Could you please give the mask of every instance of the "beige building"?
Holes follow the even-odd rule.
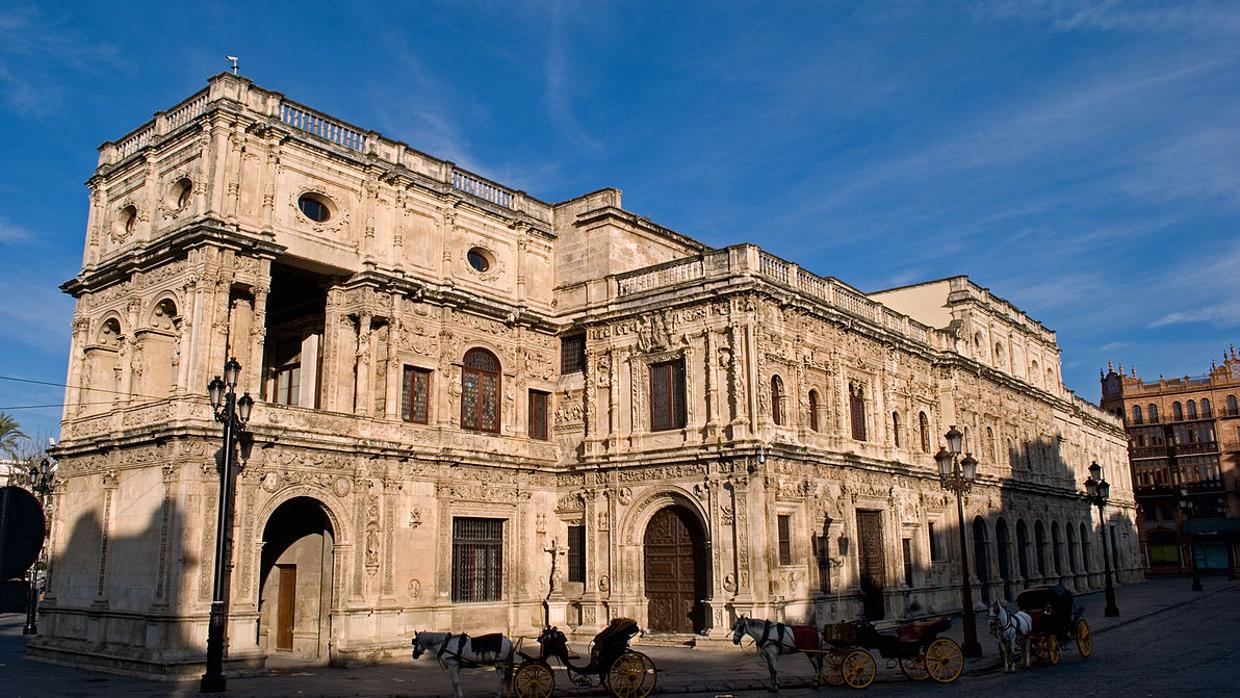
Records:
[[[543,622],[545,599],[552,622],[588,635],[615,616],[633,616],[652,631],[720,638],[737,614],[796,621],[915,616],[959,608],[955,499],[939,487],[933,456],[950,425],[959,425],[982,466],[966,505],[971,559],[981,599],[1012,595],[1028,583],[1060,582],[1080,591],[1102,585],[1098,516],[1077,496],[1090,461],[1101,462],[1114,486],[1108,521],[1121,581],[1140,575],[1122,423],[1063,388],[1055,334],[963,276],[867,295],[834,278],[815,276],[748,243],[716,250],[625,210],[613,188],[549,204],[223,73],[204,90],[99,151],[81,273],[63,287],[77,299],[64,419],[52,579],[33,656],[155,674],[198,674],[204,654],[215,538],[218,435],[204,389],[230,355],[244,366],[239,388],[257,397],[237,489],[227,654],[233,668],[280,656],[348,664],[404,656],[414,628],[532,634]]]
[[[1102,376],[1102,408],[1124,418],[1129,437],[1129,455],[1136,494],[1141,545],[1148,574],[1156,575],[1211,571],[1227,571],[1233,575],[1240,573],[1240,360],[1234,347],[1202,377],[1163,378],[1146,383],[1133,368],[1129,374],[1109,368]]]

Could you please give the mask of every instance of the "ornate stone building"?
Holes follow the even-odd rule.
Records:
[[[1233,576],[1240,573],[1240,372],[1240,361],[1233,345],[1221,364],[1213,363],[1208,374],[1201,377],[1163,378],[1147,383],[1132,369],[1128,375],[1111,367],[1101,376],[1103,408],[1124,419],[1129,437],[1129,454],[1137,501],[1140,538],[1147,574],[1189,574],[1195,565],[1198,571],[1229,571]]]
[[[1063,388],[1055,334],[963,276],[867,295],[834,278],[815,276],[748,243],[716,250],[624,210],[619,192],[609,188],[552,205],[224,74],[202,91],[99,151],[81,273],[63,287],[77,299],[62,436],[54,566],[34,656],[156,674],[197,674],[203,658],[214,551],[219,435],[204,389],[230,355],[244,366],[239,388],[258,398],[241,456],[234,523],[228,656],[234,669],[278,656],[347,664],[403,656],[415,627],[529,634],[543,623],[545,600],[552,622],[589,634],[615,615],[633,616],[651,630],[720,637],[737,614],[796,620],[915,616],[958,607],[957,517],[931,457],[950,425],[959,425],[982,467],[966,506],[979,602],[1046,580],[1085,590],[1102,584],[1098,522],[1077,494],[1091,460],[1104,464],[1115,488],[1110,516],[1120,580],[1140,575],[1121,422]]]

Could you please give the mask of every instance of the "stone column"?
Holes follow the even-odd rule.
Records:
[[[357,334],[357,349],[355,353],[354,369],[356,378],[354,393],[353,413],[360,415],[367,415],[371,412],[370,379],[373,371],[374,351],[372,345],[373,334],[371,329],[372,321],[372,314],[365,310],[358,319]]]

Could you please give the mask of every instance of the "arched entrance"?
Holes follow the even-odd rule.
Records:
[[[330,522],[320,501],[307,497],[297,497],[281,504],[271,515],[263,530],[259,591],[259,646],[267,652],[269,658],[285,658],[302,661],[328,661],[328,619],[332,601],[332,577],[334,536]]]
[[[1013,600],[1012,575],[1010,549],[1011,545],[1008,527],[1004,519],[1000,518],[996,523],[996,541],[998,558],[997,560],[1000,579],[1002,580],[1003,588],[1002,593],[1005,600]]]
[[[647,525],[644,537],[644,552],[645,562],[644,577],[648,608],[648,626],[651,631],[681,633],[700,632],[705,629],[705,617],[701,601],[707,598],[709,565],[704,533],[695,515],[684,507],[675,505],[663,508],[656,512]]]
[[[979,516],[974,519],[973,526],[975,574],[978,580],[979,590],[983,601],[988,604],[991,602],[990,586],[989,581],[990,577],[988,553],[988,533],[985,520]]]

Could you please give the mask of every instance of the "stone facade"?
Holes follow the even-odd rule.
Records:
[[[1091,460],[1115,473],[1110,520],[1121,581],[1140,574],[1121,422],[1062,387],[1055,334],[962,276],[867,296],[837,279],[814,276],[749,244],[715,250],[622,209],[619,191],[606,189],[553,205],[533,198],[224,74],[203,91],[102,150],[94,177],[82,272],[63,287],[77,299],[62,436],[54,564],[35,656],[159,675],[197,674],[204,654],[214,549],[220,437],[204,389],[230,355],[244,365],[239,387],[258,398],[241,452],[234,521],[228,656],[234,667],[283,656],[344,664],[404,656],[414,628],[532,633],[545,619],[587,636],[615,616],[632,616],[651,629],[721,637],[737,614],[801,621],[924,615],[959,607],[956,503],[939,487],[933,455],[950,425],[959,425],[982,466],[965,511],[979,599],[1011,596],[1027,583],[1060,582],[1082,590],[1102,584],[1098,525],[1077,494]]]
[[[1199,571],[1228,570],[1233,576],[1240,573],[1240,361],[1234,347],[1202,377],[1163,378],[1147,383],[1132,369],[1128,375],[1111,367],[1101,376],[1103,408],[1124,419],[1129,437],[1129,455],[1136,495],[1141,546],[1147,574],[1188,574],[1196,564]]]

